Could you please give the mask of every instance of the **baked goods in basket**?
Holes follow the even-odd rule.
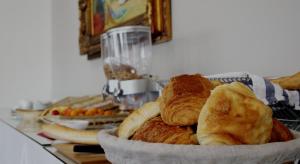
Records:
[[[225,144],[229,145],[244,144],[261,144],[269,142],[271,136],[272,126],[272,112],[271,108],[267,106],[257,99],[253,92],[248,87],[241,83],[237,82],[230,83],[219,86],[214,89],[203,107],[199,116],[197,131],[197,136],[198,140],[201,145],[216,145]]]
[[[293,135],[288,128],[276,120],[272,120],[272,112],[271,108],[258,99],[252,91],[245,85],[238,82],[234,82],[230,84],[223,84],[217,81],[213,85],[200,75],[183,75],[172,78],[170,82],[164,89],[161,97],[154,102],[147,103],[139,109],[135,111],[125,119],[118,129],[117,134],[120,138],[156,143],[179,144],[221,145],[247,145],[264,144],[270,142],[274,142],[287,141],[293,139]],[[196,125],[193,124],[195,118],[197,119]],[[212,86],[216,87],[211,90]]]
[[[271,141],[269,142],[277,142],[288,141],[294,139],[294,137],[290,130],[284,125],[279,121],[277,119],[273,118],[273,125],[271,137]]]
[[[169,125],[178,125],[183,126],[196,124],[198,119],[199,114],[202,108],[210,94],[210,91],[213,87],[210,81],[199,74],[193,75],[182,75],[171,78],[170,82],[167,85],[163,90],[161,99],[160,104],[161,118],[162,116],[163,121]]]
[[[118,129],[117,133],[120,138],[128,138],[132,136],[136,131],[139,128],[147,121],[152,118],[158,116],[160,112],[159,104],[156,100],[155,102],[149,102],[145,104],[140,108],[136,110],[127,117],[120,125]]]
[[[300,72],[299,72],[295,74],[290,76],[281,77],[276,79],[272,79],[271,82],[278,84],[283,88],[286,89],[293,90],[300,89]]]
[[[160,116],[153,118],[144,123],[136,132],[133,136],[131,140],[139,140],[147,142],[157,143],[178,144],[197,144],[198,142],[196,137],[191,128],[189,127],[174,126],[168,125],[164,123]]]
[[[211,80],[210,82],[212,83],[213,87],[214,88],[223,84],[224,84],[224,83],[218,80]]]
[[[236,145],[214,146],[190,145],[178,145],[168,144],[150,143],[138,141],[129,141],[124,139],[116,138],[114,130],[103,130],[98,133],[98,138],[108,160],[112,163],[124,163],[155,164],[173,164],[177,163],[186,164],[239,164],[282,164],[288,161],[292,161],[300,158],[300,132],[293,132],[296,138],[293,140],[285,142],[272,143],[257,145]]]

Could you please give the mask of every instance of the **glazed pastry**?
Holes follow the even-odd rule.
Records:
[[[251,144],[259,144],[268,143],[270,140],[272,129],[272,112],[271,108],[267,106],[257,99],[253,92],[248,87],[241,83],[237,82],[230,83],[219,86],[214,89],[201,111],[198,122],[197,131],[197,136],[199,144],[204,145],[222,145]]]
[[[157,143],[178,144],[197,144],[197,139],[195,135],[190,127],[187,127],[173,126],[165,124],[161,118],[162,117],[156,117],[148,121],[140,128],[136,131],[132,138],[134,140],[139,140],[147,142]]]
[[[164,122],[169,125],[178,125],[183,126],[196,124],[198,119],[199,114],[203,106],[210,94],[210,91],[213,87],[210,81],[199,74],[193,75],[182,75],[173,77],[164,89],[162,93],[162,97],[160,103],[161,116]]]
[[[271,82],[278,84],[283,88],[285,89],[292,90],[300,89],[300,72],[297,73],[291,76],[281,77],[276,79],[272,79]]]
[[[279,121],[277,119],[273,118],[273,127],[272,131],[271,140],[270,142],[277,142],[288,141],[294,139],[294,137],[290,130],[284,125]]]
[[[118,129],[117,134],[120,138],[127,138],[127,139],[133,135],[138,128],[139,128],[148,120],[159,115],[160,111],[159,107],[159,103],[157,101],[155,102],[149,102],[145,104],[140,108],[136,110],[127,117],[120,125]]]

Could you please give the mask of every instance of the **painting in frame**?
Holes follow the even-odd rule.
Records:
[[[151,28],[153,44],[156,44],[172,40],[171,13],[171,0],[79,0],[80,22],[79,42],[81,55],[87,55],[87,59],[92,59],[97,58],[101,56],[100,43],[100,35],[110,29],[121,26],[130,25],[143,25],[150,26]]]

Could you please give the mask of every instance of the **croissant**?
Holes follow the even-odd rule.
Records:
[[[271,141],[269,142],[277,142],[288,141],[294,139],[294,137],[290,130],[283,124],[279,121],[277,119],[273,118],[273,125],[271,137]]]
[[[276,79],[272,79],[271,82],[278,84],[283,88],[286,89],[293,90],[300,89],[300,72],[299,72],[295,74],[290,76],[282,77]]]
[[[199,114],[203,106],[210,94],[210,91],[213,87],[210,81],[199,74],[193,75],[182,75],[173,77],[163,90],[162,95],[160,102],[160,108],[161,116],[164,122],[169,125],[178,125],[183,126],[196,124],[198,119]]]
[[[187,127],[173,126],[165,124],[159,115],[158,117],[153,118],[148,121],[140,128],[135,133],[132,138],[134,140],[139,140],[147,142],[157,143],[178,144],[198,144],[197,139],[195,135],[190,127]]]
[[[229,145],[242,144],[261,144],[269,142],[271,135],[273,125],[272,122],[272,112],[271,108],[261,102],[248,87],[241,83],[237,82],[234,82],[230,84],[224,84],[215,88],[206,102],[202,109],[198,120],[197,131],[197,136],[199,144],[206,145],[219,145],[225,144]]]

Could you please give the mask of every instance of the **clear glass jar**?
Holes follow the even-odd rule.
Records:
[[[151,34],[150,27],[144,26],[125,26],[121,27],[112,29],[101,35],[101,48],[104,61],[104,71],[107,78],[108,79],[126,80],[139,79],[144,75],[149,73],[151,62],[152,52],[151,45],[152,47]]]
[[[146,83],[143,79],[146,75],[150,74],[150,69],[152,54],[152,47],[151,32],[150,27],[144,26],[124,26],[122,27],[112,29],[101,35],[101,49],[104,62],[104,71],[108,81],[108,85],[109,94],[113,95],[116,101],[120,103],[123,109],[134,109],[139,107],[145,102],[153,100],[153,94],[147,91],[146,88],[149,87],[145,85],[145,89],[137,86],[142,86]],[[121,86],[121,88],[115,87],[113,86]],[[146,89],[143,91],[138,91],[138,90]],[[119,93],[120,90],[124,91]],[[117,83],[118,85],[113,85]]]

